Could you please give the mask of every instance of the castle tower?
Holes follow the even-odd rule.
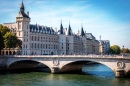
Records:
[[[74,39],[71,28],[70,23],[69,21],[69,26],[66,33],[66,54],[71,55],[73,54],[73,49],[74,51],[73,47],[74,43]]]
[[[29,30],[30,26],[30,20],[29,13],[28,11],[26,15],[25,10],[23,2],[22,1],[20,8],[20,10],[17,17],[16,18],[16,28],[17,26],[16,34],[18,38],[22,41],[22,51],[21,49],[22,53],[20,54],[29,55],[30,53],[30,28]]]
[[[87,52],[87,44],[86,46],[87,43],[85,35],[82,24],[81,25],[80,36],[82,37],[83,47],[83,49],[82,54],[86,54]]]
[[[61,22],[60,29],[58,35],[59,33],[59,41],[58,46],[59,44],[58,49],[58,54],[66,54],[66,38],[65,29],[63,28],[62,21]]]

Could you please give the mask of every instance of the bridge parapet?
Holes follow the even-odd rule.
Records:
[[[79,71],[80,67],[82,70],[82,64],[83,66],[85,62],[95,62],[103,64],[107,66],[112,69],[117,77],[122,77],[126,75],[130,72],[130,59],[129,57],[119,56],[102,55],[13,55],[11,56],[4,56],[8,59],[7,62],[7,66],[9,66],[13,63],[20,61],[26,60],[30,60],[42,63],[49,67],[50,68],[52,73],[58,73],[63,72],[69,70],[74,70],[78,69]],[[121,66],[124,65],[123,67]],[[74,64],[71,64],[72,63]]]
[[[4,57],[41,57],[45,58],[43,57],[48,58],[46,57],[50,58],[54,58],[52,57],[56,58],[60,57],[61,58],[67,57],[72,58],[84,57],[85,58],[125,58],[130,59],[130,57],[124,56],[112,55],[114,56],[110,55],[8,55]]]

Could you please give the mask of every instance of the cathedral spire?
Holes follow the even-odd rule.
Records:
[[[25,8],[24,7],[23,1],[22,1],[20,9],[20,12],[24,12]]]

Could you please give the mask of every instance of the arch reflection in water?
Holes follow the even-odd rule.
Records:
[[[115,77],[115,75],[113,71],[114,70],[112,70],[108,67],[102,64],[96,63],[92,64],[86,64],[82,69],[82,70],[85,74],[90,75],[102,77]]]

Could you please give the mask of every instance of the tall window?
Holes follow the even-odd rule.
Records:
[[[28,30],[28,26],[27,24],[27,28]]]
[[[21,29],[21,24],[19,23],[18,25],[18,29]]]
[[[32,37],[32,42],[33,40],[33,35]]]
[[[36,42],[35,44],[35,50],[36,48]]]
[[[19,37],[20,35],[20,30],[19,32]]]
[[[32,50],[33,48],[33,42],[32,44]]]
[[[36,35],[35,37],[35,42],[36,40]]]

